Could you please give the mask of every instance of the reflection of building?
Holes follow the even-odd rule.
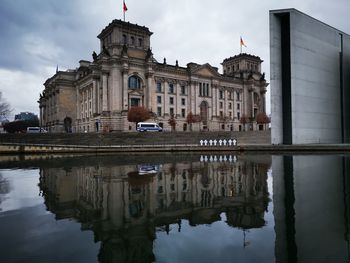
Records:
[[[205,163],[195,162],[165,163],[157,174],[139,175],[137,165],[127,165],[104,167],[94,166],[59,169],[50,168],[41,170],[40,185],[44,195],[48,209],[55,213],[57,218],[72,217],[77,218],[82,224],[84,229],[93,229],[97,240],[103,241],[99,257],[102,262],[110,262],[111,258],[123,262],[132,255],[136,258],[145,258],[144,262],[151,262],[153,257],[152,246],[155,235],[155,227],[166,227],[175,223],[181,224],[181,219],[188,219],[191,225],[208,224],[220,220],[220,213],[227,213],[227,223],[231,226],[245,229],[262,227],[265,223],[264,214],[268,204],[267,179],[267,169],[265,165],[248,162],[239,161],[235,163]]]
[[[301,156],[296,155],[292,156],[272,156],[273,191],[273,212],[275,224],[276,241],[275,250],[276,262],[350,262],[350,225],[349,198],[350,180],[349,176],[350,160],[348,156],[336,155],[327,155]]]
[[[153,113],[154,120],[167,128],[169,119],[172,115],[176,118],[178,130],[187,130],[186,117],[191,112],[197,117],[201,117],[200,125],[194,125],[194,129],[227,130],[241,130],[240,118],[245,114],[251,129],[265,129],[262,125],[258,127],[255,118],[259,112],[265,112],[265,94],[267,85],[265,75],[261,73],[261,66],[262,60],[257,56],[246,54],[241,54],[222,60],[223,74],[219,73],[218,68],[212,66],[207,63],[201,65],[194,63],[188,63],[186,67],[179,66],[178,61],[173,65],[167,64],[166,59],[161,64],[155,60],[151,48],[151,39],[152,32],[146,27],[117,20],[113,20],[98,36],[100,40],[100,50],[98,55],[94,52],[92,62],[81,60],[79,68],[65,72],[59,71],[45,82],[45,88],[39,99],[40,115],[42,126],[46,126],[50,131],[58,132],[72,129],[76,131],[98,131],[109,130],[126,131],[134,128],[134,124],[127,121],[127,112],[131,106],[143,106]]]

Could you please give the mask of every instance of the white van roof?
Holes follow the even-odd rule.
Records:
[[[141,124],[156,124],[158,123],[152,122],[139,122],[138,125]]]

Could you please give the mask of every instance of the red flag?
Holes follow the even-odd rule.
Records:
[[[126,5],[124,0],[123,3],[123,11],[126,12],[128,10]]]
[[[240,39],[240,45],[246,47],[247,47],[244,42],[241,36]]]

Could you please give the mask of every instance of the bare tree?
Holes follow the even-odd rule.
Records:
[[[9,116],[7,115],[9,115],[11,111],[10,106],[2,97],[2,93],[0,90],[0,118],[5,118]]]

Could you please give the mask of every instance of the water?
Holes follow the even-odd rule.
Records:
[[[107,156],[57,157],[22,156],[0,157],[0,262],[349,262],[349,196],[350,182],[347,175],[350,165],[349,156],[337,155],[290,156],[250,155],[209,154],[113,155]]]

